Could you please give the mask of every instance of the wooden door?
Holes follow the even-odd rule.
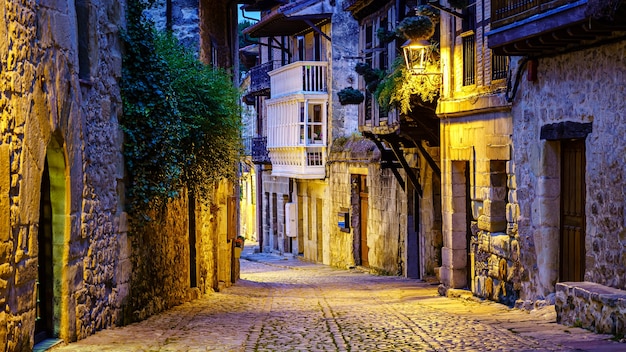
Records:
[[[584,281],[585,263],[585,140],[572,140],[561,142],[561,216],[560,245],[560,275],[559,280],[563,282],[570,281]]]
[[[359,195],[360,201],[360,249],[361,265],[366,267],[369,266],[368,255],[369,249],[367,243],[367,234],[368,196],[368,192],[366,180],[366,176],[360,176],[360,191]]]

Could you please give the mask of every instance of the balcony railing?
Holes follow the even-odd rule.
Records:
[[[491,29],[487,34],[489,47],[498,54],[512,56],[531,56],[538,57],[562,53],[578,49],[582,45],[588,46],[599,45],[603,42],[618,39],[623,36],[624,27],[623,19],[626,14],[626,6],[620,1],[618,6],[612,7],[611,2],[595,2],[591,4],[586,0],[492,0],[491,9]],[[595,19],[589,12],[597,13],[605,10],[613,14],[613,19]]]
[[[327,92],[327,62],[309,61],[299,61],[279,68],[269,72],[271,83],[271,94],[272,98],[276,98],[285,95],[297,93],[322,92]]]
[[[272,161],[272,175],[276,176],[289,177],[303,179],[320,179],[325,177],[326,151],[326,147],[322,146],[319,147],[307,146],[301,147],[285,147],[271,148],[270,153]]]
[[[536,12],[530,10],[537,9],[542,1],[538,0],[492,0],[491,5],[491,14],[492,28],[497,27],[499,22],[505,19],[513,17],[524,17],[523,14],[526,13],[529,15]]]
[[[268,61],[268,62],[255,66],[250,69],[250,86],[249,90],[251,95],[260,95],[269,96],[270,92],[270,77],[267,73],[281,66],[279,61]]]
[[[266,164],[270,163],[270,159],[269,154],[267,147],[267,137],[256,137],[252,139],[251,151],[252,159],[253,163],[260,164]]]

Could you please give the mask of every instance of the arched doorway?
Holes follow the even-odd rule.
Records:
[[[66,184],[65,159],[62,150],[57,143],[52,141],[48,149],[41,180],[40,212],[38,238],[38,274],[36,286],[36,308],[35,343],[50,338],[59,336],[61,317],[61,304],[60,304],[65,236],[66,206]]]

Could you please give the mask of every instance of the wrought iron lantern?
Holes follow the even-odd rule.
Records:
[[[406,66],[413,74],[420,74],[425,72],[427,63],[429,59],[431,52],[431,43],[427,40],[423,40],[409,39],[402,45]]]
[[[422,39],[409,39],[402,45],[407,69],[417,79],[424,85],[428,85],[433,89],[440,89],[442,85],[442,73],[438,72],[426,72],[426,67],[432,55],[432,45],[428,40]]]

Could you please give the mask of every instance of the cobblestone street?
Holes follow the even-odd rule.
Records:
[[[593,334],[585,330],[555,324],[554,307],[528,312],[511,309],[499,304],[470,299],[440,297],[437,292],[437,286],[403,278],[371,275],[358,270],[343,270],[302,262],[294,258],[263,254],[254,254],[248,246],[241,261],[241,281],[219,293],[212,293],[139,323],[124,327],[102,331],[84,340],[65,346],[57,346],[54,351],[325,351],[561,351],[616,351],[626,349],[626,344],[610,341],[610,336]]]

